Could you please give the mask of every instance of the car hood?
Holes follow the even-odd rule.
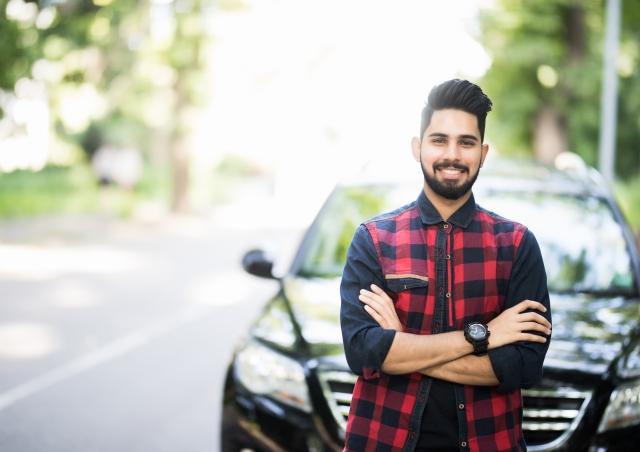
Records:
[[[618,297],[605,297],[582,294],[552,294],[550,296],[552,306],[553,328],[552,338],[545,362],[545,367],[550,368],[565,369],[592,374],[601,374],[606,371],[613,359],[621,353],[625,341],[637,327],[640,316],[640,300],[636,298]],[[286,278],[283,282],[283,291],[291,306],[293,315],[300,328],[303,338],[310,348],[313,356],[343,355],[343,349],[339,318],[340,308],[339,279],[330,279]]]

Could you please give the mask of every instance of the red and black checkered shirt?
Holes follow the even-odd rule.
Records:
[[[359,290],[374,283],[385,289],[393,298],[397,313],[406,333],[431,334],[463,329],[469,321],[489,322],[501,312],[525,299],[541,301],[548,309],[546,316],[551,321],[546,276],[539,248],[532,233],[520,224],[507,220],[476,205],[473,196],[445,222],[422,191],[418,200],[404,207],[366,222],[358,228],[348,251],[341,287],[341,323],[346,356],[350,366],[359,376],[354,389],[346,435],[345,451],[413,451],[418,442],[423,414],[428,407],[431,378],[419,373],[389,375],[382,372],[381,367],[393,340],[396,331],[382,329],[366,312],[358,298]],[[543,361],[549,345],[543,344],[529,342],[512,344],[491,350],[488,355],[500,384],[496,387],[453,384],[457,414],[458,447],[462,450],[481,451],[527,450],[522,431],[522,401],[520,389],[533,385],[541,378]]]

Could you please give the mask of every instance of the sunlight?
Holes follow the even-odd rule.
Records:
[[[31,323],[8,323],[0,326],[0,357],[21,359],[36,358],[42,357],[51,353],[60,347],[60,341],[57,335],[47,326],[43,324]]]
[[[139,256],[131,252],[106,247],[94,246],[80,248],[54,247],[56,246],[42,247],[34,245],[7,245],[0,245],[0,253],[3,257],[0,261],[0,277],[21,280],[40,280],[53,278],[70,273],[86,274],[117,273],[125,273],[140,267],[143,263]]]

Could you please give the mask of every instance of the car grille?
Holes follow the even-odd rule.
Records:
[[[526,441],[531,451],[541,451],[554,449],[565,443],[581,419],[592,395],[591,391],[571,386],[561,385],[551,382],[543,382],[540,386],[522,391],[524,404],[523,413],[523,428]],[[332,370],[330,371],[320,371],[318,375],[327,401],[337,423],[344,433],[346,422],[349,412],[353,388],[357,377],[349,372]]]

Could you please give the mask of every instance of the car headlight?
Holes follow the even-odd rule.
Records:
[[[640,381],[627,382],[620,385],[613,391],[598,430],[599,433],[611,430],[630,426],[640,424]]]
[[[234,366],[236,377],[245,388],[255,394],[270,396],[286,404],[307,412],[311,412],[311,406],[303,367],[298,362],[255,341],[249,341],[247,345],[238,353]]]

